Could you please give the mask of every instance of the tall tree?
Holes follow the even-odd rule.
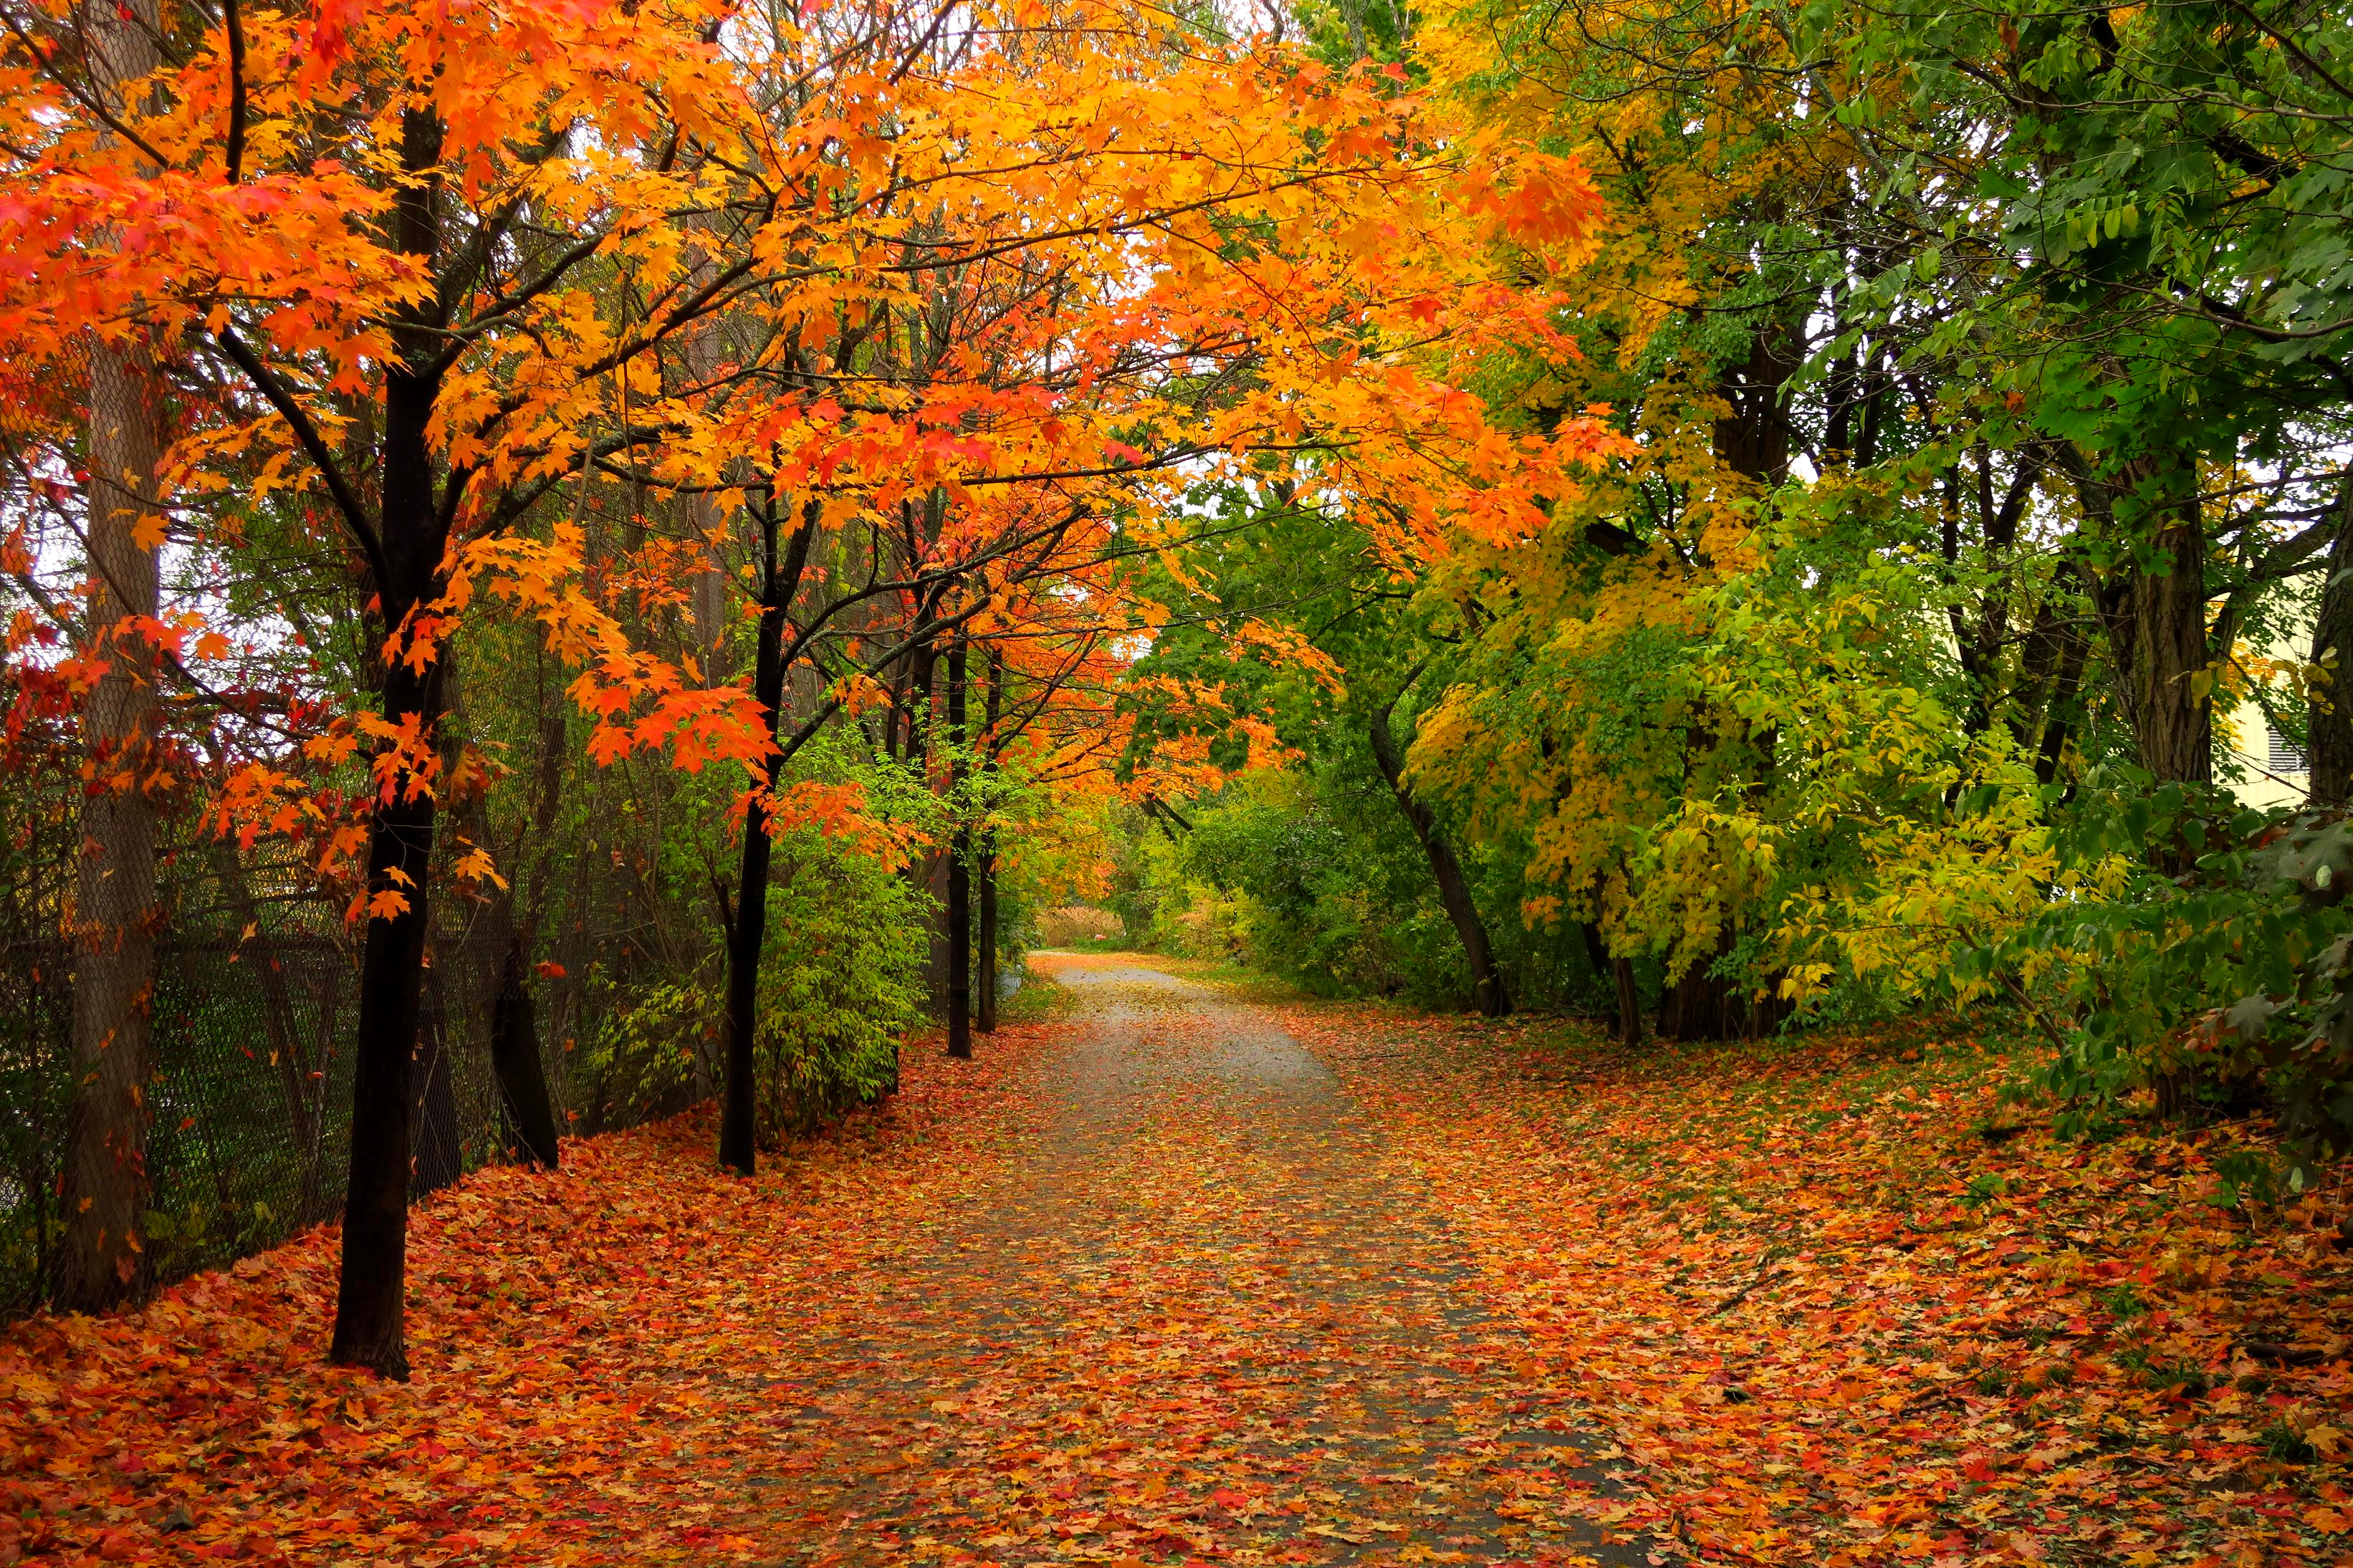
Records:
[[[333,1359],[405,1376],[405,1235],[412,1138],[411,1088],[433,878],[447,672],[439,649],[471,605],[505,602],[538,621],[564,657],[586,667],[575,692],[599,718],[601,755],[677,740],[689,764],[753,745],[737,693],[691,690],[675,668],[638,653],[577,586],[577,531],[536,534],[522,526],[591,447],[626,446],[638,431],[604,409],[637,361],[704,311],[754,265],[744,259],[690,287],[671,268],[680,212],[711,205],[678,112],[716,135],[739,100],[691,16],[536,7],[458,14],[400,6],[327,13],[315,23],[233,8],[158,80],[153,111],[114,113],[43,58],[55,132],[5,222],[19,290],[7,315],[15,348],[36,360],[56,353],[60,331],[139,321],[227,384],[178,460],[236,483],[257,450],[274,474],[301,474],[340,533],[314,536],[374,628],[376,707],[308,745],[314,763],[365,762],[361,816],[323,833],[325,871],[353,875],[363,932],[352,1142]],[[257,762],[225,782],[221,813],[251,834],[302,820],[301,778]],[[594,300],[617,273],[643,280],[654,307],[609,330]],[[321,121],[311,108],[331,91],[365,110]],[[583,137],[581,101],[596,102],[603,134]],[[456,858],[461,875],[491,876],[485,856]],[[641,152],[617,182],[607,152]],[[111,229],[125,243],[96,251],[87,237]]]
[[[946,674],[947,720],[950,752],[949,793],[955,817],[947,862],[946,935],[947,944],[947,1054],[959,1058],[972,1056],[971,977],[972,963],[971,887],[973,840],[964,793],[968,737],[966,721],[968,647],[966,637],[960,632],[950,644]]]
[[[1405,777],[1405,754],[1390,729],[1395,699],[1373,708],[1366,724],[1376,763],[1425,853],[1442,903],[1462,945],[1472,983],[1474,1003],[1480,1012],[1492,1018],[1508,1015],[1512,1005],[1482,916],[1450,837],[1431,809],[1413,793]]]
[[[92,770],[85,798],[72,930],[76,951],[71,1034],[74,1089],[64,1164],[64,1234],[52,1297],[65,1310],[92,1310],[116,1301],[137,1282],[149,1182],[146,1171],[155,942],[161,919],[156,883],[156,685],[158,672],[153,637],[160,606],[158,562],[164,516],[157,473],[166,442],[163,406],[165,386],[144,331],[136,323],[89,336],[87,659],[100,669],[82,701],[82,741]],[[152,0],[135,5],[91,5],[80,14],[90,94],[114,116],[138,111],[125,92],[157,69],[159,18]],[[160,171],[142,161],[137,170],[149,178]]]
[[[1002,651],[991,646],[986,655],[986,689],[981,767],[981,809],[991,814],[976,837],[975,870],[978,884],[976,939],[977,994],[974,1028],[984,1035],[996,1032],[999,1000],[997,847],[994,795],[1000,770],[1000,755],[1008,738],[1001,732],[1007,661]]]

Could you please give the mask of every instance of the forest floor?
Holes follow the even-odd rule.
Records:
[[[2061,1142],[2000,1100],[2016,1064],[1971,1040],[1894,1032],[1626,1053],[1556,1019],[1492,1023],[1267,996],[1164,960],[1043,955],[1067,1005],[985,1038],[972,1064],[911,1050],[905,1089],[884,1109],[790,1149],[749,1184],[713,1171],[707,1117],[568,1144],[562,1173],[487,1170],[420,1205],[411,1236],[413,1381],[397,1386],[322,1366],[335,1248],[322,1231],[107,1320],[36,1318],[0,1333],[0,1561],[280,1559],[322,1563],[2271,1563],[2353,1555],[2346,1212],[2337,1188],[2251,1215],[2213,1205],[2213,1161],[2245,1128]]]

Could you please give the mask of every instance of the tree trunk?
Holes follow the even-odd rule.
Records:
[[[1611,972],[1616,993],[1620,1019],[1619,1037],[1622,1044],[1631,1047],[1641,1046],[1643,1035],[1642,1016],[1632,962],[1627,957],[1612,956]]]
[[[736,908],[729,937],[727,1011],[728,1035],[719,1150],[720,1163],[748,1177],[755,1173],[754,1053],[757,1025],[757,980],[764,942],[772,847],[769,815],[756,793],[746,811]],[[767,734],[775,734],[783,689],[782,638],[786,608],[771,595],[761,615],[757,633],[754,692]],[[773,536],[767,551],[773,564]]]
[[[1587,955],[1598,979],[1606,974],[1613,984],[1618,1012],[1617,1037],[1626,1046],[1640,1046],[1644,1033],[1638,990],[1630,959],[1609,955],[1599,927],[1590,921],[1579,923]]]
[[[756,792],[747,805],[735,913],[727,931],[727,1037],[719,1151],[720,1163],[748,1177],[755,1171],[757,985],[764,948],[772,854],[771,816]],[[778,745],[787,670],[783,648],[786,620],[799,586],[820,512],[818,503],[810,501],[779,559],[778,520],[772,509],[761,515],[762,580],[761,612],[756,631],[753,692],[771,752],[769,790],[778,784],[786,759]]]
[[[337,1313],[329,1359],[405,1381],[405,1248],[412,1138],[410,1087],[430,912],[431,860],[438,813],[428,781],[395,776],[371,809],[364,890],[370,898],[396,893],[404,902],[397,914],[367,918],[358,997],[349,1183],[346,1194]],[[430,427],[442,374],[435,366],[443,343],[422,319],[406,318],[394,325],[402,357],[385,370],[380,541],[386,575],[376,585],[384,628],[395,637],[406,631],[410,612],[439,596],[446,537],[437,490]],[[396,199],[393,224],[398,249],[429,265],[440,248],[436,169],[440,160],[441,125],[430,110],[412,109],[403,116],[402,163],[411,181]],[[438,659],[420,669],[406,658],[385,659],[380,711],[394,731],[411,725],[420,745],[433,746],[443,708],[445,665]]]
[[[2332,545],[2312,644],[2315,663],[2334,655],[2326,689],[2309,709],[2307,744],[2310,795],[2314,805],[2342,807],[2353,795],[2353,486],[2348,486],[2337,533]]]
[[[947,705],[952,751],[950,767],[951,797],[959,820],[953,838],[947,871],[946,951],[947,963],[947,1053],[954,1058],[971,1058],[971,966],[970,863],[972,842],[969,827],[964,822],[965,804],[960,797],[965,768],[967,650],[965,639],[959,635],[950,647],[947,674]]]
[[[1789,410],[1781,392],[1800,366],[1800,334],[1785,322],[1769,320],[1753,330],[1747,355],[1738,366],[1727,366],[1718,389],[1728,408],[1713,430],[1713,447],[1719,459],[1738,473],[1770,485],[1787,478],[1790,448]]]
[[[2206,546],[2192,474],[2143,458],[2128,462],[2114,484],[2094,481],[2105,491],[2086,509],[2114,518],[2121,502],[2154,480],[2177,492],[2147,503],[2146,518],[2152,530],[2153,560],[2126,566],[2105,586],[2099,599],[2123,706],[2134,737],[2138,761],[2160,784],[2212,782],[2212,719],[2211,692],[2201,688],[2211,660],[2207,640]]]
[[[356,1030],[350,1177],[346,1194],[337,1314],[331,1359],[340,1364],[364,1366],[399,1381],[407,1376],[405,1340],[405,1238],[411,1146],[409,1078],[418,1020],[435,813],[431,798],[421,795],[378,805],[371,818],[366,883],[371,889],[402,891],[407,905],[398,915],[368,921],[363,955]],[[437,683],[405,676],[387,682],[385,710],[395,718],[429,712],[435,702],[424,689]]]
[[[993,834],[985,832],[976,865],[976,887],[975,1030],[983,1034],[993,1034],[997,1026],[1000,976],[997,947],[998,914]]]
[[[1662,992],[1658,1033],[1662,1039],[1686,1041],[1762,1037],[1790,1017],[1793,1006],[1771,988],[1762,995],[1752,994],[1736,983],[1715,977],[1711,972],[1715,963],[1733,951],[1736,936],[1728,927],[1722,934],[1714,956],[1695,963],[1681,980]]]
[[[87,609],[92,652],[107,668],[83,701],[81,742],[95,773],[83,805],[73,922],[75,957],[70,1031],[73,1085],[62,1171],[65,1227],[52,1283],[53,1300],[61,1310],[90,1311],[119,1302],[140,1280],[140,1226],[151,1187],[146,1167],[154,937],[160,921],[155,876],[156,817],[146,790],[155,712],[153,649],[126,618],[156,616],[159,600],[156,555],[137,539],[142,518],[161,515],[155,475],[164,440],[157,398],[161,382],[145,344],[135,337],[123,343],[90,343],[88,563],[93,591]],[[86,9],[94,88],[112,100],[118,85],[155,68],[152,2],[132,6],[94,5]]]
[[[1696,960],[1683,975],[1662,992],[1657,1033],[1662,1039],[1674,1041],[1717,1040],[1734,1037],[1737,1032],[1732,1019],[1731,986],[1711,974],[1714,959],[1730,949],[1728,932],[1715,955]]]
[[[264,936],[259,950],[243,949],[261,994],[264,1031],[289,1121],[302,1153],[302,1177],[296,1214],[306,1221],[313,1213],[320,1175],[317,1163],[320,1117],[324,1106],[322,1080],[314,1078],[281,962],[273,938]],[[261,916],[232,839],[214,839],[210,851],[232,911],[247,931],[260,932]]]
[[[540,926],[549,881],[547,861],[561,799],[562,748],[565,731],[560,709],[542,711],[530,816],[515,834],[509,884],[492,892],[480,910],[478,927],[490,984],[487,1023],[491,1067],[498,1089],[499,1149],[510,1160],[556,1169],[560,1152],[556,1117],[542,1053],[530,956]],[[489,846],[494,839],[485,799],[479,792],[469,795],[462,829],[475,844]]]
[[[504,1146],[509,1156],[552,1171],[559,1167],[559,1132],[542,1057],[525,937],[518,931],[507,939],[491,1010],[491,1047],[493,1069],[500,1089]]]
[[[999,983],[997,944],[998,919],[995,827],[985,825],[979,837],[976,864],[978,908],[976,942],[978,966],[976,1029],[982,1034],[995,1033],[997,1023]],[[1001,697],[1006,666],[1001,653],[992,648],[987,657],[983,772],[993,782],[997,770],[998,726],[1002,713]],[[994,791],[985,791],[984,807],[994,809]]]
[[[1479,1012],[1493,1018],[1509,1014],[1510,1002],[1464,873],[1440,825],[1426,805],[1412,795],[1403,780],[1403,754],[1391,731],[1388,705],[1375,710],[1369,721],[1370,740],[1377,765],[1426,853],[1443,904],[1463,946],[1473,981],[1474,999]]]
[[[935,848],[929,848],[910,859],[904,872],[910,890],[921,895],[927,936],[924,983],[927,1011],[934,1017],[945,1017],[945,975],[944,887],[943,854]],[[933,744],[934,700],[940,659],[927,643],[909,650],[903,725],[904,745],[900,756],[911,777],[928,786]]]
[[[2021,650],[2019,680],[2010,716],[2012,734],[2020,748],[2035,754],[2038,783],[2048,785],[2054,780],[2073,723],[2075,701],[2088,649],[2088,639],[2072,604],[2066,602],[2071,578],[2063,573],[2053,581],[2041,605]]]
[[[1718,458],[1736,472],[1768,487],[1787,479],[1791,445],[1790,410],[1782,392],[1798,368],[1801,335],[1791,323],[1767,320],[1753,330],[1748,353],[1741,365],[1727,368],[1720,388],[1729,410],[1713,429],[1713,448]],[[1657,1034],[1664,1040],[1729,1038],[1738,1009],[1732,985],[1713,974],[1713,959],[1703,958],[1662,993]],[[1882,387],[1875,354],[1864,375],[1863,431],[1856,449],[1856,462],[1868,465],[1876,440],[1875,403]],[[1766,736],[1755,789],[1766,788],[1772,772],[1772,741]],[[1718,953],[1730,951],[1731,932],[1728,923]],[[1694,741],[1708,727],[1704,720],[1694,726]]]

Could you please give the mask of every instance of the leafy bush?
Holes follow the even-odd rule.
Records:
[[[784,840],[768,900],[766,947],[762,966],[755,1061],[760,1135],[770,1143],[784,1133],[804,1131],[892,1090],[896,1087],[900,1037],[923,1021],[926,1005],[927,897],[873,860],[812,831]]]
[[[1091,905],[1074,904],[1040,911],[1035,920],[1039,942],[1045,947],[1062,949],[1088,949],[1108,945],[1125,935],[1124,923],[1114,912]]]
[[[617,984],[601,966],[590,973],[586,1006],[596,1023],[586,1032],[588,1042],[573,1071],[585,1103],[577,1131],[591,1133],[676,1113],[709,1095],[717,1082],[724,1039],[723,987],[716,965],[681,978]]]
[[[2127,1096],[2147,1091],[2159,1112],[2193,1117],[2269,1108],[2299,1161],[2353,1142],[2353,924],[2343,900],[2353,881],[2353,825],[2337,814],[2242,810],[2225,793],[2149,781],[2127,772],[2073,810],[2058,841],[2063,857],[2078,865],[2105,864],[2105,896],[2060,900],[2014,935],[1970,953],[1958,973],[1964,984],[2003,986],[2026,1004],[2060,1047],[2044,1085],[2063,1100],[2063,1128],[2090,1131]],[[2287,1177],[2299,1189],[2306,1175],[2300,1163]]]

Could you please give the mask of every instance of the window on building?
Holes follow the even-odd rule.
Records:
[[[2302,774],[2308,771],[2308,761],[2302,750],[2282,734],[2276,727],[2267,726],[2269,758],[2267,767],[2271,773],[2283,775]]]

